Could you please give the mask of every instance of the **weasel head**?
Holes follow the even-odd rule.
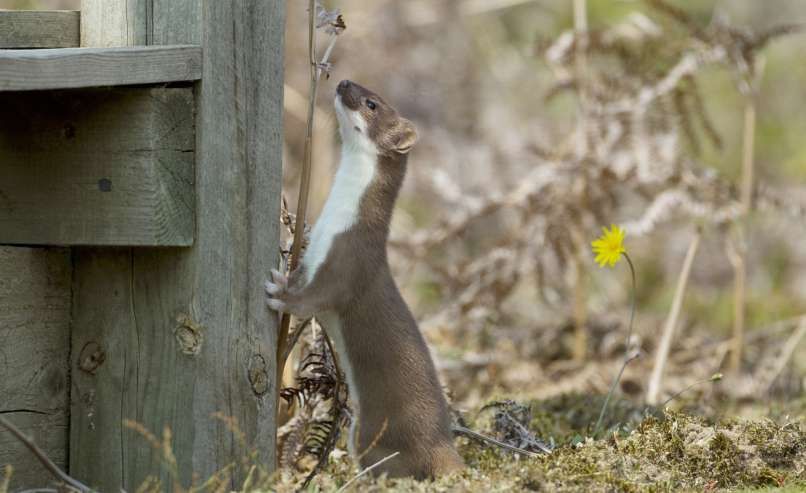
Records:
[[[397,111],[382,98],[373,92],[349,80],[343,80],[338,84],[335,100],[336,113],[344,146],[375,154],[392,155],[406,155],[417,141],[417,132],[413,123],[399,115]]]

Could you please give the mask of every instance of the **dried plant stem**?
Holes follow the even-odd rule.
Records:
[[[694,259],[700,243],[702,232],[698,229],[694,234],[690,242],[683,264],[674,295],[671,309],[665,323],[661,341],[656,354],[653,369],[648,386],[647,397],[647,403],[653,405],[658,404],[664,370],[669,357],[672,342],[679,318],[685,293]]]
[[[741,193],[740,199],[745,213],[750,211],[752,203],[752,195],[754,175],[754,142],[756,122],[757,118],[756,113],[756,106],[755,95],[750,95],[747,100],[744,115],[743,142],[742,176]]]
[[[587,0],[573,0],[574,31],[576,40],[575,69],[579,97],[577,111],[575,150],[576,159],[581,160],[588,152],[588,121],[587,110],[589,103],[587,95],[587,33],[588,29],[587,10]],[[586,265],[582,258],[585,248],[580,233],[574,239],[577,246],[573,261],[574,265],[573,294],[573,319],[575,331],[572,353],[575,362],[583,363],[587,356],[587,343],[588,339],[587,318],[587,284]]]
[[[731,354],[728,368],[732,374],[736,374],[740,371],[744,342],[745,323],[746,315],[747,257],[745,238],[746,220],[752,208],[752,199],[754,184],[754,171],[755,163],[754,156],[755,130],[757,117],[756,112],[757,97],[764,66],[764,58],[760,57],[756,66],[756,71],[752,80],[748,81],[748,86],[745,90],[746,100],[744,115],[742,169],[740,195],[741,213],[739,220],[735,223],[736,245],[729,249],[729,258],[734,269],[734,309]]]
[[[311,173],[313,134],[314,117],[316,97],[318,84],[318,69],[315,56],[315,0],[309,0],[309,26],[308,47],[311,79],[310,77],[309,104],[304,145],[304,151],[298,198],[295,227],[290,259],[289,271],[293,271],[298,265],[303,242]],[[281,323],[278,339],[277,355],[278,359],[278,382],[282,371],[280,370],[281,356],[285,355],[290,322],[289,314],[282,314]]]
[[[577,115],[576,158],[580,159],[587,154],[588,146],[588,129],[587,114],[588,101],[586,88],[587,62],[587,33],[588,29],[587,12],[587,0],[573,0],[574,31],[576,40],[575,63],[575,75],[577,82],[579,101]]]
[[[45,453],[45,452],[36,445],[31,438],[22,433],[19,429],[4,417],[0,415],[0,426],[6,429],[27,448],[28,448],[45,468],[58,480],[67,485],[75,490],[82,492],[88,492],[92,491],[91,489],[76,479],[70,476],[60,469]]]
[[[315,50],[315,35],[316,31],[315,18],[316,0],[309,0],[309,24],[308,51],[310,67],[310,84],[306,131],[304,143],[304,151],[293,240],[290,254],[289,273],[298,267],[304,236],[311,176],[314,134],[314,126],[318,85],[323,69],[327,64],[337,39],[337,35],[332,35],[330,42],[321,61],[317,62]],[[283,368],[287,357],[290,353],[289,340],[290,315],[284,313],[281,319],[277,349],[278,369]],[[279,369],[277,380],[279,384],[283,373]]]
[[[340,488],[336,493],[340,493],[346,490],[350,485],[361,477],[372,471],[375,468],[390,460],[401,453],[397,451],[385,457],[361,471],[357,475],[352,478]]]
[[[279,360],[285,364],[289,357],[291,352],[298,341],[305,328],[312,323],[312,318],[308,318],[301,322],[300,322],[294,330],[292,334],[289,335],[287,343],[284,351]]]
[[[584,363],[587,356],[588,335],[587,320],[587,278],[581,250],[578,250],[574,255],[573,264],[574,266],[573,307],[574,338],[572,352],[574,361],[578,363]]]
[[[746,291],[746,255],[744,247],[744,229],[742,225],[736,224],[733,238],[727,238],[727,254],[734,273],[733,308],[733,321],[728,368],[731,374],[736,374],[740,371],[744,342]]]
[[[775,361],[775,365],[769,377],[764,382],[760,382],[759,390],[756,395],[760,395],[768,393],[773,384],[783,371],[786,366],[792,358],[799,344],[806,336],[806,317],[801,317],[800,321],[795,330],[785,342],[781,353]]]
[[[627,337],[625,343],[625,357],[622,365],[616,377],[613,381],[604,402],[595,426],[593,432],[593,436],[596,436],[602,423],[610,400],[622,376],[624,371],[629,363],[640,356],[640,352],[631,353],[630,350],[636,305],[636,279],[634,266],[628,254],[625,251],[622,255],[628,263],[631,275],[631,285],[632,289],[631,304],[631,309]]]
[[[519,448],[505,443],[483,434],[477,432],[465,427],[459,426],[453,426],[453,432],[464,435],[481,443],[490,444],[515,453],[529,457],[539,457],[538,453]],[[546,449],[544,453],[550,453],[550,450]]]
[[[744,342],[747,272],[746,268],[745,225],[741,223],[747,216],[751,208],[754,168],[754,142],[756,119],[756,108],[754,96],[750,95],[746,103],[744,115],[743,148],[741,187],[740,199],[742,214],[740,222],[735,225],[736,231],[736,244],[729,252],[729,258],[734,270],[733,330],[732,334],[731,355],[729,366],[729,370],[733,375],[740,371]]]
[[[294,270],[298,264],[303,242],[309,190],[310,184],[315,106],[318,81],[318,69],[315,56],[315,13],[316,5],[315,0],[308,0],[308,51],[311,77],[310,84],[309,104],[306,131],[304,143],[304,151],[293,240],[290,259],[289,272]],[[276,390],[280,388],[286,359],[291,351],[287,350],[290,324],[290,315],[284,312],[281,317],[280,326],[278,331],[276,361]],[[280,404],[279,390],[276,394],[275,408],[279,414]],[[275,466],[279,469],[279,454],[275,454]],[[277,439],[277,430],[275,426],[275,443]]]

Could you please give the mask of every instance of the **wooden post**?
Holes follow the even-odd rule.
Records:
[[[59,467],[66,465],[69,413],[69,386],[68,371],[70,330],[70,251],[64,248],[54,249],[0,246],[0,413],[34,440]],[[0,430],[0,470],[6,463],[14,467],[11,486],[14,490],[44,486],[48,474],[21,442],[4,430]]]
[[[135,42],[184,43],[201,42],[203,49],[203,80],[196,84],[196,222],[194,246],[187,248],[78,248],[74,249],[70,472],[101,491],[133,490],[149,476],[159,476],[166,485],[173,481],[160,463],[161,451],[151,447],[140,434],[123,425],[123,420],[134,420],[158,436],[170,428],[179,479],[185,486],[203,480],[246,455],[234,434],[212,415],[217,412],[235,419],[251,446],[257,447],[259,461],[268,468],[274,463],[274,365],[276,316],[265,308],[261,285],[278,256],[281,173],[283,64],[285,2],[250,0],[231,2],[209,0],[84,0],[82,7],[82,45],[91,46],[129,45]]]

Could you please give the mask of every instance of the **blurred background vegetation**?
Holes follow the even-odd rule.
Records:
[[[549,396],[571,391],[602,391],[620,366],[629,311],[629,274],[625,267],[599,270],[589,252],[579,255],[605,224],[633,224],[645,214],[656,194],[642,198],[645,188],[618,183],[606,192],[616,197],[577,218],[561,200],[535,203],[530,224],[540,224],[541,214],[560,219],[529,232],[511,232],[523,225],[505,205],[483,214],[435,244],[427,238],[528,184],[537,169],[568,160],[569,140],[579,127],[580,94],[564,90],[556,67],[547,62],[547,49],[575,26],[572,0],[345,0],[325,2],[329,8],[340,8],[348,27],[333,50],[331,75],[320,88],[312,199],[314,217],[324,202],[339,149],[330,97],[338,81],[347,77],[377,91],[419,126],[420,140],[411,157],[409,175],[393,226],[391,256],[404,292],[435,351],[448,384],[460,406],[472,406],[500,391]],[[774,326],[777,322],[806,314],[806,125],[806,34],[794,33],[772,40],[759,53],[764,60],[758,85],[754,191],[765,190],[769,199],[742,221],[747,261],[746,324],[747,341],[739,373],[722,388],[707,388],[694,395],[715,403],[798,399],[806,386],[806,343],[802,340],[773,385],[752,400],[747,396],[764,365],[778,356],[797,325]],[[648,233],[628,234],[626,245],[635,262],[638,278],[637,345],[645,355],[629,367],[621,391],[641,399],[693,229],[703,227],[703,240],[693,265],[662,391],[664,396],[724,368],[734,315],[734,271],[726,248],[733,224],[671,213]],[[735,71],[716,63],[696,71],[697,102],[693,108],[708,118],[672,122],[673,161],[686,160],[703,177],[717,181],[723,206],[739,200],[746,96],[739,91]],[[694,39],[668,16],[639,0],[588,0],[588,31],[632,38],[636,69],[661,76],[673,63],[664,53],[679,53]],[[293,212],[303,145],[308,79],[304,1],[289,1],[286,45],[285,190]],[[806,4],[800,0],[669,0],[702,29],[726,23],[741,31],[761,32],[778,25],[806,22]],[[0,0],[0,8],[76,9],[79,0]],[[594,50],[586,57],[592,71],[608,71],[611,61]],[[578,227],[578,237],[567,239],[561,227],[564,214]],[[490,259],[490,252],[501,254],[486,268],[474,272],[474,259]],[[664,121],[684,118],[671,101]],[[467,279],[492,272],[501,277],[488,282]],[[579,359],[579,325],[584,333],[584,358]],[[585,189],[574,200],[599,190],[587,180]],[[515,252],[525,237],[534,243]],[[320,35],[320,54],[328,39]],[[597,167],[583,159],[575,165]]]
[[[348,27],[333,50],[331,78],[322,85],[314,183],[314,210],[324,202],[338,147],[329,96],[340,79],[349,78],[376,90],[418,124],[421,140],[411,156],[409,175],[395,219],[391,254],[407,297],[439,355],[451,389],[463,405],[472,406],[495,392],[521,392],[544,396],[567,392],[603,391],[620,366],[629,310],[629,273],[624,265],[613,271],[596,267],[588,249],[583,252],[582,266],[555,255],[542,259],[544,280],[538,282],[539,269],[520,269],[502,260],[497,275],[519,278],[503,295],[484,296],[502,283],[491,280],[457,312],[454,301],[468,294],[468,286],[473,262],[492,252],[514,250],[525,234],[510,229],[523,226],[504,208],[481,218],[426,252],[411,253],[423,240],[524,185],[538,168],[554,165],[545,153],[563,153],[579,121],[578,93],[558,89],[558,71],[547,60],[546,52],[563,33],[574,29],[573,2],[565,0],[494,0],[383,1],[349,0],[327,3],[342,10]],[[764,367],[777,357],[798,324],[774,325],[806,314],[806,216],[806,157],[805,66],[806,34],[793,33],[772,40],[757,54],[763,59],[756,106],[754,211],[743,221],[747,277],[745,324],[748,339],[739,370],[722,385],[693,392],[714,404],[798,399],[806,383],[806,341],[801,340],[785,369],[762,394],[749,399]],[[637,345],[645,355],[629,367],[621,390],[640,399],[645,395],[648,376],[693,229],[703,226],[703,240],[695,258],[661,392],[664,396],[730,366],[727,346],[734,320],[734,271],[727,248],[734,224],[671,213],[652,232],[628,235],[626,245],[636,264],[638,283]],[[681,121],[674,101],[661,102],[653,111],[667,112],[674,138],[671,165],[685,159],[700,178],[717,182],[723,206],[740,201],[744,115],[748,98],[740,91],[737,72],[724,64],[704,65],[694,76],[706,123]],[[678,60],[670,57],[693,43],[691,33],[646,1],[590,0],[586,3],[589,31],[633,39],[633,58],[650,82],[661,78]],[[806,22],[806,4],[797,0],[668,1],[685,13],[698,30],[726,24],[745,34]],[[286,71],[286,191],[293,210],[301,157],[308,72],[305,63],[305,8],[288,8]],[[538,203],[530,213],[561,218],[525,239],[549,249],[565,214],[580,226],[581,239],[569,240],[586,248],[604,225],[637,223],[651,204],[644,186],[631,186],[628,179],[609,190],[617,198],[577,222],[564,204]],[[582,323],[588,333],[586,359],[575,358],[575,325]],[[592,70],[609,71],[612,60],[593,51],[587,57]],[[525,256],[513,255],[517,264],[543,254],[529,247]],[[578,284],[582,285],[584,315],[579,316]],[[598,193],[596,183],[585,182],[590,194]],[[765,189],[775,205],[760,198]],[[641,37],[655,29],[657,38]]]

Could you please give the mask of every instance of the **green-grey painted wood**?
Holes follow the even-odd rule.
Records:
[[[0,48],[63,48],[79,46],[80,38],[79,34],[80,16],[79,11],[41,11],[19,10],[0,10]]]
[[[68,413],[68,391],[70,292],[70,252],[66,249],[50,249],[15,247],[0,247],[0,412],[34,440],[59,466],[64,467],[67,459]],[[49,475],[23,445],[6,431],[0,428],[0,471],[7,463],[14,467],[11,491],[47,486]]]
[[[31,50],[0,50],[0,91],[23,91],[64,89],[161,83],[198,80],[201,75],[201,48],[196,45],[161,46],[121,48],[70,48]]]
[[[194,97],[192,88],[129,88],[37,93],[0,93],[0,176],[0,244],[53,245],[98,245],[187,246],[193,243],[194,221],[194,150],[195,144]]]
[[[76,265],[73,340],[74,351],[97,339],[115,355],[115,363],[74,381],[71,420],[71,473],[104,491],[116,491],[122,486],[132,492],[149,475],[157,475],[168,485],[171,479],[157,463],[156,453],[141,437],[122,426],[120,419],[133,419],[159,435],[166,426],[171,429],[180,478],[186,487],[194,474],[201,480],[240,458],[243,451],[226,425],[211,416],[216,412],[236,418],[250,445],[257,447],[259,462],[271,469],[274,459],[274,367],[276,316],[265,308],[261,285],[278,258],[281,173],[283,59],[285,2],[254,0],[223,2],[216,0],[153,0],[144,24],[154,41],[176,43],[193,42],[194,33],[199,33],[204,55],[203,82],[197,83],[196,237],[192,248],[110,250],[75,248]],[[198,31],[186,27],[175,29],[174,23],[195,18],[202,23]],[[115,457],[120,467],[96,467],[106,457]]]

